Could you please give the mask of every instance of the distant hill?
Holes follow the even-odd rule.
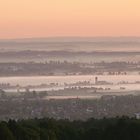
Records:
[[[64,50],[83,51],[140,51],[140,37],[57,37],[51,38],[32,38],[18,39],[0,40],[0,51],[6,51],[11,50],[15,51],[24,50],[43,50],[47,51],[54,50]]]

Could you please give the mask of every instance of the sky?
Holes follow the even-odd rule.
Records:
[[[68,36],[110,36],[140,36],[140,0],[0,0],[0,38],[22,38],[43,37],[47,37]]]

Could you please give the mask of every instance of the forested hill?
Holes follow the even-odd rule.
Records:
[[[123,118],[114,118],[97,120],[95,119],[90,119],[85,122],[83,121],[75,121],[71,122],[68,120],[62,120],[46,119],[48,118],[41,119],[25,120],[19,121],[9,120],[9,122],[0,122],[0,140],[140,140],[140,120],[133,118],[121,117]]]

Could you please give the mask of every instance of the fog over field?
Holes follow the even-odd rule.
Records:
[[[86,119],[92,116],[97,118],[101,118],[105,116],[110,117],[124,114],[129,116],[133,116],[139,111],[139,101],[138,101],[140,94],[140,38],[136,37],[100,37],[88,38],[72,37],[74,38],[66,37],[60,37],[58,38],[38,38],[22,39],[0,40],[0,102],[6,111],[1,108],[0,109],[3,115],[0,119],[5,119],[7,116],[20,119],[21,118],[47,117],[51,117],[60,119],[64,118],[75,119]],[[9,106],[5,105],[8,101],[11,108],[12,105],[14,111],[12,113]],[[68,101],[70,102],[70,108],[64,103]],[[134,102],[129,104],[132,96]],[[117,106],[121,106],[113,108],[114,102]],[[129,108],[128,112],[125,108]],[[70,115],[74,113],[74,117]],[[28,109],[28,112],[24,111]]]
[[[99,37],[93,38],[68,38],[64,37],[66,38],[40,38],[24,39],[2,40],[0,40],[0,62],[30,62],[28,61],[43,62],[52,60],[56,61],[58,60],[62,61],[66,61],[65,60],[73,62],[73,61],[84,62],[98,62],[105,61],[109,62],[116,61],[139,61],[140,59],[140,38],[132,37],[108,38],[103,37],[97,38]]]

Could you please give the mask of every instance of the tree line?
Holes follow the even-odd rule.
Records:
[[[98,120],[99,119],[93,119],[93,118],[86,121],[81,121],[75,120],[77,121],[61,120],[50,119],[48,118],[38,119],[18,120],[19,121],[11,120],[7,121],[9,122],[1,121],[0,124],[0,140],[140,140],[140,120],[134,119],[136,118],[120,117],[122,118],[117,117],[115,118],[106,118]]]

